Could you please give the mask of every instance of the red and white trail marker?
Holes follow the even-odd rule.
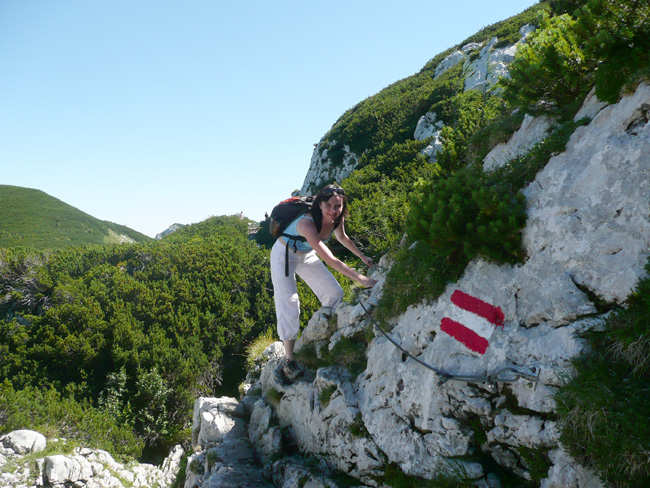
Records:
[[[451,296],[452,305],[447,316],[442,319],[440,326],[441,330],[458,340],[471,350],[483,355],[489,345],[488,341],[496,326],[503,327],[504,321],[504,315],[501,308],[490,304],[456,289]]]

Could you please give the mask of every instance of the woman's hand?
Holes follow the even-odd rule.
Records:
[[[364,264],[365,264],[369,267],[373,265],[374,263],[373,259],[369,257],[362,254],[360,257],[360,258]]]
[[[362,275],[356,280],[365,288],[370,288],[374,286],[377,282],[377,281],[368,277],[364,275]]]

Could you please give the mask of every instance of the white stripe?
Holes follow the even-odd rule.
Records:
[[[472,330],[477,334],[489,340],[490,337],[494,331],[495,327],[492,323],[480,316],[471,312],[465,310],[451,303],[452,307],[448,311],[446,316],[453,320],[462,324],[466,327]]]

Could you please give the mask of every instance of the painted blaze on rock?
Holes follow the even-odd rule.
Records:
[[[504,314],[500,307],[496,307],[473,296],[465,293],[460,290],[455,290],[451,297],[451,301],[454,306],[450,308],[449,314],[455,318],[445,317],[441,320],[441,330],[458,340],[471,350],[484,355],[489,343],[489,339],[494,331],[495,326],[503,328],[504,320]]]

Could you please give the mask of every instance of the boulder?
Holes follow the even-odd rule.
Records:
[[[28,454],[34,452],[40,452],[44,450],[47,444],[45,436],[37,432],[30,430],[17,430],[0,437],[0,443],[3,447],[12,451],[16,454],[21,455]]]
[[[71,483],[89,480],[94,475],[92,466],[88,460],[83,456],[79,455],[68,456],[62,455],[54,455],[45,457],[44,476],[46,482],[54,485],[59,484]]]

